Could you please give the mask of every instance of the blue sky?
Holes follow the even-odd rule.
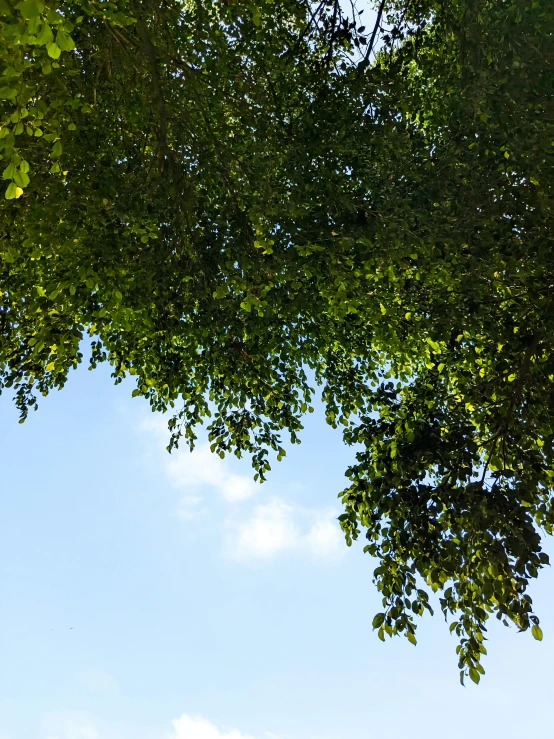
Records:
[[[0,505],[0,631],[2,642],[0,680],[0,739],[382,739],[428,739],[518,735],[549,736],[554,597],[552,571],[545,570],[531,592],[546,636],[540,645],[529,636],[492,623],[485,678],[480,686],[459,686],[454,640],[440,616],[421,620],[417,648],[400,639],[381,644],[370,627],[380,599],[371,582],[372,562],[359,546],[345,547],[335,519],[339,512],[337,494],[344,486],[343,474],[352,454],[317,412],[309,418],[301,445],[291,449],[263,486],[252,484],[249,463],[210,457],[202,443],[192,456],[183,450],[169,457],[164,419],[151,413],[145,401],[131,397],[132,384],[114,387],[106,367],[89,373],[84,366],[71,375],[67,388],[41,401],[39,409],[21,426],[9,397],[0,398],[2,469]]]

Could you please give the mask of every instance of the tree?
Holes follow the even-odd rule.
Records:
[[[131,374],[155,411],[172,410],[170,450],[183,437],[192,447],[197,426],[206,418],[213,452],[251,455],[256,479],[265,479],[272,451],[281,459],[283,431],[296,443],[315,391],[320,385],[328,420],[356,450],[340,520],[348,544],[365,529],[367,551],[379,560],[373,576],[383,598],[383,611],[372,621],[380,636],[402,634],[415,644],[416,616],[431,608],[426,586],[439,593],[440,607],[459,637],[460,676],[479,682],[487,619],[491,614],[543,638],[526,586],[547,562],[539,532],[552,533],[554,411],[552,206],[554,10],[547,0],[383,2],[369,30],[334,2],[153,1],[2,2],[0,58],[5,84],[0,89],[0,143],[6,183],[0,226],[0,380],[13,391],[23,421],[39,394],[63,386],[87,334],[92,337],[91,367],[108,360],[116,382]]]

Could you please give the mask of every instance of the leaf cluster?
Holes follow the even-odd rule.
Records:
[[[157,2],[87,0],[55,3],[0,1],[0,147],[6,191],[0,207],[0,388],[11,388],[23,421],[39,395],[64,386],[70,369],[82,361],[83,337],[93,336],[90,366],[109,361],[116,383],[130,374],[155,411],[172,411],[170,449],[182,439],[194,446],[198,424],[206,421],[214,453],[251,456],[256,478],[265,479],[272,455],[283,458],[282,434],[297,442],[318,385],[331,423],[354,449],[340,520],[348,545],[364,531],[384,609],[372,622],[381,638],[403,633],[414,644],[418,616],[432,610],[430,590],[457,635],[460,676],[480,680],[487,619],[492,615],[543,638],[526,588],[549,559],[541,550],[541,534],[552,532],[554,330],[552,225],[554,10],[547,0],[388,1],[379,5],[376,26],[369,31],[340,15],[337,3],[215,1]]]

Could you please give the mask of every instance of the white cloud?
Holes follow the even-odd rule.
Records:
[[[245,475],[239,475],[230,471],[227,461],[221,459],[211,452],[209,443],[204,443],[197,446],[192,453],[187,449],[173,451],[165,462],[165,466],[168,477],[174,486],[182,489],[191,488],[195,490],[204,486],[214,487],[228,502],[236,502],[250,497],[256,492],[256,485],[252,479]]]
[[[243,734],[237,730],[233,729],[229,730],[219,730],[215,725],[200,717],[192,717],[189,715],[185,714],[178,719],[172,722],[174,732],[171,736],[171,739],[255,739],[252,736]]]
[[[200,512],[199,505],[202,499],[197,494],[203,487],[210,487],[217,490],[225,500],[231,503],[244,500],[250,497],[256,492],[257,486],[251,475],[240,475],[231,470],[229,460],[220,458],[211,452],[209,443],[199,443],[191,453],[185,445],[169,454],[165,449],[169,440],[169,433],[164,417],[157,417],[141,424],[141,428],[154,436],[163,454],[163,465],[165,473],[173,486],[182,490],[188,490],[193,493],[184,497],[181,502],[180,515],[186,519],[195,518]]]
[[[336,512],[324,512],[318,515],[317,519],[305,536],[305,543],[315,557],[326,557],[340,555],[344,552],[344,538],[339,525],[336,519]]]
[[[42,724],[41,739],[125,739],[129,737],[147,739],[281,739],[277,735],[270,732],[265,732],[261,735],[253,736],[232,728],[219,728],[202,717],[185,714],[171,722],[172,729],[171,733],[167,733],[167,729],[148,727],[129,726],[125,727],[102,721],[98,718],[69,711],[47,714],[43,719]]]
[[[100,739],[100,736],[94,727],[90,725],[82,725],[80,726],[67,721],[63,727],[60,727],[60,732],[55,735],[49,735],[46,739]]]
[[[232,557],[238,561],[249,562],[269,559],[278,554],[294,551],[301,553],[308,553],[317,559],[341,556],[344,550],[341,531],[336,518],[336,512],[330,510],[318,511],[310,511],[295,507],[277,498],[266,504],[256,506],[251,516],[244,521],[228,524],[228,549]]]
[[[306,509],[289,503],[275,496],[270,502],[253,506],[248,514],[241,508],[241,518],[238,513],[224,521],[223,526],[226,532],[224,545],[228,555],[239,562],[250,563],[267,561],[279,555],[293,553],[319,560],[330,560],[343,556],[345,550],[342,533],[336,520],[337,512],[329,509]],[[216,490],[228,502],[233,503],[250,498],[258,487],[250,475],[241,475],[234,472],[228,459],[222,460],[210,451],[209,443],[200,443],[191,454],[187,447],[175,450],[169,455],[165,449],[169,436],[165,418],[159,415],[142,423],[140,428],[156,440],[156,456],[159,452],[165,475],[172,485],[184,492],[177,506],[177,515],[185,521],[192,521],[208,511],[204,495],[207,487]]]
[[[280,500],[276,499],[264,505],[260,505],[255,508],[252,516],[243,522],[231,528],[231,544],[233,557],[240,560],[256,558],[269,558],[277,553],[296,548],[301,535],[294,522],[294,508]]]
[[[114,726],[110,725],[87,713],[71,711],[51,712],[43,717],[39,734],[42,739],[122,739],[120,732]]]

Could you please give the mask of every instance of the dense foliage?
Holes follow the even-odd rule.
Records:
[[[365,29],[354,8],[350,15],[336,2],[213,0],[81,0],[58,2],[0,0],[0,147],[6,191],[0,207],[0,387],[12,388],[23,421],[39,394],[64,385],[69,369],[81,362],[83,337],[93,336],[91,366],[108,360],[117,382],[130,373],[154,410],[174,409],[171,446],[183,435],[192,445],[198,423],[206,418],[214,452],[251,455],[256,477],[265,478],[272,449],[281,459],[283,431],[296,442],[317,385],[321,387],[329,424],[343,426],[344,440],[356,449],[340,521],[349,544],[364,529],[368,552],[379,560],[374,579],[383,597],[383,611],[372,621],[381,638],[402,632],[415,644],[415,616],[431,609],[426,586],[439,593],[439,604],[457,634],[460,672],[479,682],[487,619],[491,614],[543,638],[526,588],[549,558],[541,551],[541,533],[553,531],[554,337],[552,213],[554,141],[554,7],[549,0],[390,0],[379,5],[376,24]]]

